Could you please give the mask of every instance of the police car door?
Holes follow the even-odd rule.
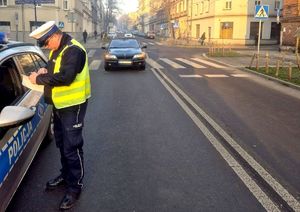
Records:
[[[0,91],[0,110],[9,105],[22,106],[35,109],[35,114],[33,118],[22,125],[2,128],[0,126],[0,206],[0,211],[4,211],[27,170],[35,155],[48,127],[41,127],[42,124],[46,125],[49,124],[50,114],[47,121],[44,117],[47,106],[43,101],[42,94],[38,92],[29,90],[22,86],[20,73],[24,73],[23,67],[24,63],[23,64],[18,61],[18,56],[7,59],[0,64],[0,84],[4,92]],[[31,61],[27,60],[27,63],[33,63],[32,58]],[[26,57],[28,60],[30,57]]]

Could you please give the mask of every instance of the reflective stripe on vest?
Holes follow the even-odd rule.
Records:
[[[62,57],[65,50],[70,47],[72,46],[76,46],[84,51],[85,53],[86,58],[84,67],[82,71],[76,75],[76,77],[72,83],[68,86],[59,86],[53,87],[52,92],[52,100],[54,104],[55,107],[59,109],[71,106],[80,104],[86,101],[91,95],[91,89],[89,73],[88,62],[88,58],[85,49],[79,42],[74,39],[71,40],[72,45],[66,46],[60,53],[56,59],[54,70],[54,74],[60,72],[61,62]],[[52,55],[52,51],[51,50],[49,57],[50,59]]]

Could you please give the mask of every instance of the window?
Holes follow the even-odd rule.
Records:
[[[196,38],[199,38],[200,36],[200,24],[196,24]]]
[[[195,16],[197,16],[199,12],[199,4],[196,4],[195,11],[196,9]]]
[[[68,10],[69,9],[68,4],[68,0],[63,0],[63,8],[64,10]]]
[[[226,1],[225,4],[225,9],[230,10],[232,9],[232,1]]]
[[[261,5],[261,1],[259,0],[258,1],[256,0],[255,3],[255,5]]]
[[[7,0],[0,0],[0,6],[7,6]]]
[[[274,9],[277,10],[281,9],[280,8],[280,1],[278,1],[276,0],[275,3]]]
[[[208,13],[210,8],[210,0],[207,0],[206,11],[204,12]]]
[[[21,89],[20,78],[18,77],[18,73],[15,64],[12,59],[9,59],[5,61],[0,65],[0,111],[6,106],[10,105],[14,105],[24,93],[25,92]]]
[[[21,54],[23,55],[18,55],[17,57],[20,63],[20,64],[22,67],[25,75],[30,75],[31,72],[36,72],[37,70],[37,68],[30,54]]]
[[[183,12],[183,1],[181,1],[180,4],[180,12]]]
[[[221,22],[220,38],[223,39],[232,39],[233,37],[233,22]]]
[[[0,21],[0,31],[5,32],[10,32],[11,30],[10,22],[6,21]]]
[[[46,22],[38,21],[36,23],[37,27],[35,27],[35,21],[30,21],[30,30],[32,31],[38,27],[44,24]]]
[[[36,65],[36,67],[40,68],[44,68],[48,65],[47,64],[40,56],[36,55],[32,55],[34,61]]]
[[[204,9],[204,2],[202,0],[200,8],[200,14],[202,14]]]
[[[188,10],[187,9],[187,1],[185,0],[184,1],[183,5],[184,3],[184,11]]]

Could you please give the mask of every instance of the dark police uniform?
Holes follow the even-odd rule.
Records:
[[[60,151],[61,155],[61,165],[62,163],[61,175],[68,185],[68,191],[74,193],[79,194],[83,185],[82,182],[84,174],[83,157],[83,142],[82,132],[85,113],[87,108],[88,100],[82,103],[62,108],[56,108],[53,99],[53,91],[55,87],[66,86],[71,84],[79,73],[83,70],[87,60],[86,53],[83,49],[75,45],[72,45],[72,37],[64,33],[61,40],[60,45],[58,50],[52,52],[51,56],[47,65],[48,73],[37,76],[36,80],[37,84],[45,85],[44,90],[45,102],[54,105],[53,113],[54,115],[54,133],[56,144]],[[56,61],[62,51],[64,51],[61,57],[60,68],[58,73],[54,73]],[[66,50],[66,46],[70,46]]]

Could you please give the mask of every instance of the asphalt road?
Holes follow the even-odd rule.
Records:
[[[128,70],[105,72],[102,65],[97,69],[91,71],[92,93],[86,117],[84,134],[85,140],[85,185],[80,199],[72,211],[221,211],[265,211],[262,205],[228,163],[213,146],[206,135],[201,131],[155,75],[156,71],[149,66],[146,71]],[[299,198],[300,155],[299,136],[300,116],[297,112],[300,102],[297,94],[292,96],[274,89],[276,86],[253,76],[233,77],[234,74],[243,74],[236,70],[216,68],[203,63],[204,68],[195,68],[174,58],[200,58],[205,49],[189,49],[163,46],[148,40],[142,40],[148,43],[147,52],[150,58],[164,67],[160,70],[178,86],[254,158],[295,197]],[[29,170],[7,211],[55,211],[64,193],[63,189],[51,192],[44,192],[45,182],[59,173],[59,155],[54,143],[42,147]],[[167,58],[185,67],[177,69],[163,62],[160,58]],[[273,201],[278,205],[276,193],[260,185]],[[90,61],[101,59],[102,50],[95,49]],[[256,182],[261,180],[249,169],[245,168]],[[233,150],[231,154],[239,161]],[[212,132],[218,138],[218,132]],[[229,77],[219,77],[224,74]],[[193,77],[186,75],[199,75]]]

